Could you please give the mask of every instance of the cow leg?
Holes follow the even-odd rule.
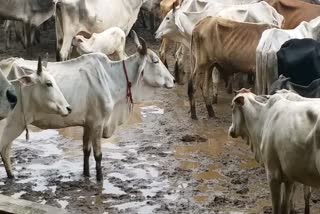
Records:
[[[102,169],[101,164],[102,159],[101,144],[102,131],[103,125],[98,125],[100,126],[95,127],[93,139],[92,144],[94,152],[94,156],[96,163],[96,177],[97,181],[102,181],[103,179]]]
[[[32,32],[32,28],[30,24],[26,24],[26,32],[27,44],[27,48],[30,48],[32,45],[32,43],[31,38],[32,40],[31,36]]]
[[[233,75],[229,76],[227,83],[227,92],[228,94],[232,94],[233,84]]]
[[[1,138],[0,151],[1,156],[7,175],[8,179],[13,179],[14,177],[12,169],[10,157],[11,147],[13,140],[15,139],[23,132],[24,128],[23,123],[24,125],[24,123],[16,118],[8,118],[7,123],[3,131],[4,134],[3,134]]]
[[[211,71],[212,73],[212,87],[213,93],[212,100],[212,104],[217,104],[218,102],[218,88],[220,76],[219,70],[216,68],[215,68]]]
[[[289,214],[290,210],[290,202],[291,204],[293,197],[292,199],[293,193],[294,183],[289,181],[288,181],[283,184],[285,184],[285,188],[282,200],[281,207],[281,213],[285,214]]]
[[[84,164],[83,173],[85,177],[90,177],[90,171],[89,160],[91,152],[91,138],[90,140],[92,129],[91,131],[91,127],[88,125],[87,124],[84,128],[83,143],[84,162]]]
[[[167,69],[168,67],[168,66],[166,58],[166,52],[168,47],[169,41],[168,39],[164,38],[161,43],[160,50],[159,48],[160,55],[160,59],[164,64],[166,67]]]
[[[208,113],[209,118],[211,118],[215,117],[215,115],[212,104],[213,90],[212,73],[213,67],[209,67],[211,68],[206,69],[205,75],[204,84],[202,88],[202,93],[204,100]]]
[[[311,194],[311,187],[305,185],[303,186],[304,192],[305,208],[305,212],[303,213],[308,214],[310,213],[310,203],[309,205]]]
[[[193,78],[190,78],[188,85],[188,94],[190,106],[191,118],[195,120],[197,120],[196,109],[194,96],[195,90],[194,86],[194,82]]]
[[[281,182],[277,179],[271,178],[268,176],[270,191],[271,189],[272,206],[272,213],[275,214],[281,214],[280,206],[281,202]]]
[[[11,32],[10,28],[9,30],[8,28],[6,32],[5,31],[6,37],[6,43],[5,48],[8,49],[10,48]]]

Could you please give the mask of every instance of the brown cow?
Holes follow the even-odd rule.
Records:
[[[207,17],[200,21],[195,27],[192,34],[191,47],[191,57],[192,71],[189,82],[188,89],[188,93],[191,111],[191,119],[197,119],[195,105],[194,93],[196,88],[200,87],[204,98],[209,117],[214,117],[215,115],[212,105],[213,91],[212,73],[214,66],[218,69],[221,76],[225,77],[234,73],[240,72],[247,73],[255,73],[256,51],[257,45],[264,30],[277,26],[265,24],[260,24],[237,22],[225,19],[214,17]]]
[[[313,4],[309,3],[299,0],[264,0],[268,3],[275,8],[278,12],[279,13],[284,16],[284,20],[285,19],[283,28],[286,29],[292,29],[296,27],[303,21],[309,21],[319,16],[320,16],[320,5]]]

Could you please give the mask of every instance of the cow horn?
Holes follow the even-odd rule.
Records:
[[[132,39],[133,37],[134,42],[139,50],[140,47],[141,49],[141,45],[138,37],[135,31],[133,29],[131,32]]]
[[[177,5],[178,7],[178,3],[179,2],[175,1],[172,6],[173,14],[176,10]]]
[[[42,67],[41,56],[39,56],[38,61],[37,74],[38,75],[40,76],[42,72]]]
[[[138,52],[142,55],[146,55],[147,53],[147,48],[145,40],[143,38],[139,37],[139,39],[141,42],[141,44],[139,48],[138,47]]]

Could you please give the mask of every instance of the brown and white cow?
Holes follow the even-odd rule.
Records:
[[[196,88],[200,87],[205,101],[209,117],[214,117],[215,115],[212,105],[213,91],[212,72],[214,68],[218,68],[220,75],[224,78],[231,74],[239,72],[248,73],[255,73],[255,58],[257,45],[264,30],[277,27],[269,24],[258,24],[241,22],[237,22],[225,19],[214,17],[207,17],[200,21],[195,27],[192,34],[191,45],[191,57],[192,71],[189,82],[188,89],[188,93],[191,111],[191,119],[197,119],[195,105],[194,93]],[[214,95],[215,100],[217,97],[217,91]]]

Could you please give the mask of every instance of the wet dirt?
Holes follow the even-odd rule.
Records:
[[[83,178],[82,173],[83,162],[82,145],[82,128],[75,127],[58,130],[40,130],[31,126],[30,141],[26,142],[24,133],[13,142],[12,155],[13,166],[16,179],[12,181],[7,179],[2,162],[0,166],[0,193],[16,198],[21,198],[66,209],[71,213],[202,213],[271,213],[271,204],[269,190],[264,169],[256,163],[248,145],[243,141],[229,138],[227,132],[231,119],[230,103],[232,96],[226,93],[224,87],[220,86],[219,104],[215,106],[217,118],[209,120],[201,96],[197,95],[197,110],[199,121],[190,120],[186,87],[178,85],[172,90],[160,89],[149,99],[136,105],[128,123],[118,128],[113,137],[109,139],[104,139],[102,144],[104,181],[99,185],[95,179],[94,158],[90,159],[91,178]],[[55,59],[55,37],[52,25],[49,31],[42,32],[42,43],[33,48],[33,57],[17,44],[6,52],[3,39],[0,42],[0,59],[16,56],[31,59],[48,52],[51,60]],[[137,33],[146,39],[148,46],[157,51],[160,43],[152,39],[151,32],[138,28]],[[314,189],[311,202],[312,213],[320,213],[319,196]],[[303,213],[303,195],[300,186],[295,198],[297,213]],[[127,50],[130,54],[136,49],[129,38]],[[169,65],[173,65],[172,52],[169,56]],[[4,38],[3,28],[0,30],[0,38]]]

